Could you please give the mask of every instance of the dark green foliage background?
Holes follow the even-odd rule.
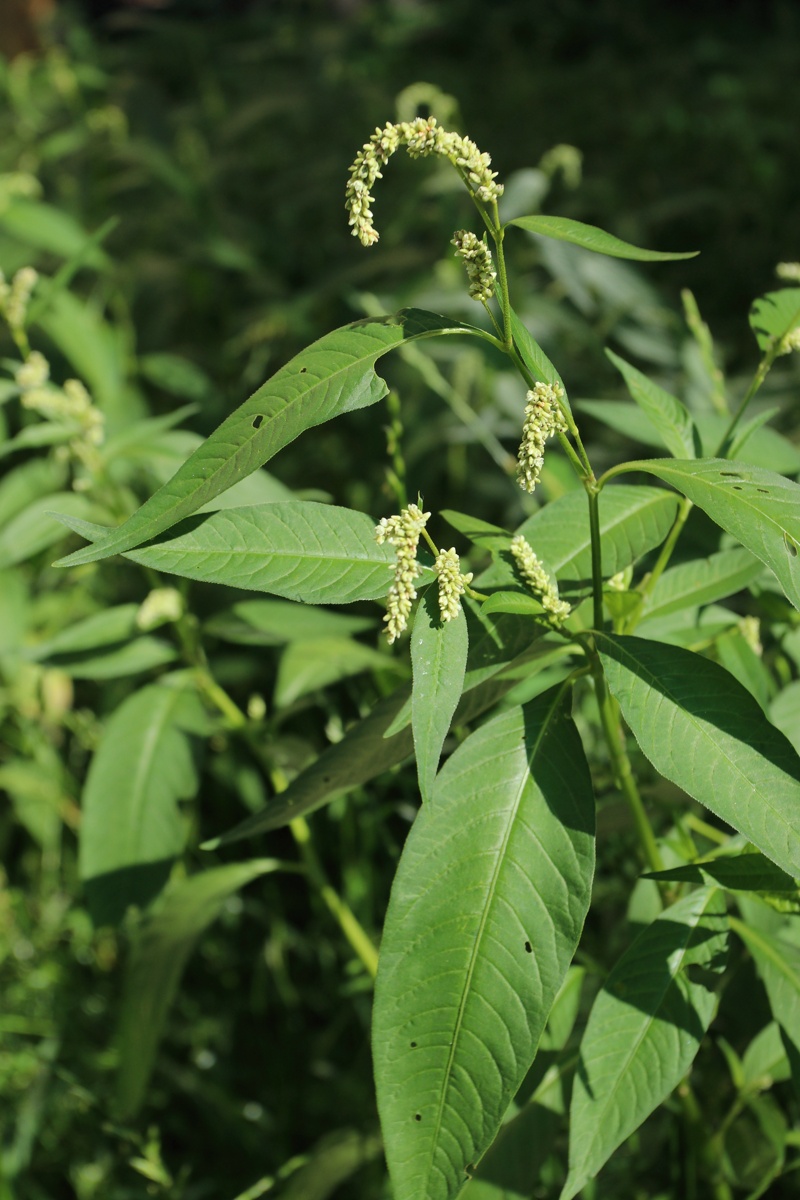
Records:
[[[79,92],[43,109],[39,126],[22,127],[0,106],[0,171],[30,170],[42,180],[44,198],[93,230],[113,214],[120,221],[105,242],[113,267],[101,276],[79,275],[77,288],[105,303],[130,340],[132,358],[167,352],[182,355],[206,374],[192,426],[204,434],[307,342],[363,313],[357,294],[372,292],[389,311],[424,298],[434,311],[453,296],[446,283],[429,283],[466,211],[459,195],[433,192],[426,164],[393,161],[378,189],[379,247],[366,253],[348,233],[343,205],[346,168],[375,125],[394,118],[396,93],[422,79],[457,98],[456,124],[490,152],[501,177],[534,165],[553,144],[570,143],[583,151],[583,182],[572,190],[556,179],[546,209],[602,226],[639,245],[703,251],[698,259],[640,270],[660,290],[655,325],[672,348],[664,369],[680,379],[679,288],[692,288],[736,378],[755,361],[745,315],[753,297],[773,286],[775,262],[800,258],[800,147],[797,136],[799,10],[789,1],[663,4],[450,0],[308,3],[177,5],[150,14],[120,7],[98,19],[66,6],[57,13],[56,33],[82,70]],[[0,897],[1,1011],[27,1014],[30,1034],[0,1025],[0,1133],[23,1164],[13,1184],[0,1184],[0,1200],[125,1200],[149,1196],[230,1200],[335,1129],[371,1130],[376,1123],[368,1044],[371,992],[323,907],[299,875],[267,876],[230,904],[189,962],[142,1117],[122,1128],[109,1119],[121,936],[93,933],[78,897],[73,834],[66,833],[62,861],[48,863],[4,807],[0,822],[0,849],[9,887]],[[379,936],[392,874],[417,803],[415,772],[407,767],[314,817],[315,842],[329,872],[366,929]],[[454,434],[456,423],[405,362],[391,362],[385,374],[402,396],[410,486],[424,486],[426,499],[508,522],[522,513],[480,447]],[[305,437],[273,464],[282,482],[380,516],[391,505],[384,486],[385,435],[375,409]],[[600,810],[600,874],[583,944],[587,957],[609,965],[631,940],[626,904],[638,871],[624,814],[611,794]],[[619,378],[601,351],[621,316],[605,301],[552,326],[547,351],[569,379],[571,396],[621,395]],[[682,1196],[681,1147],[672,1126],[655,1116],[604,1172],[595,1196]],[[363,715],[392,680],[368,677],[347,682],[290,715],[280,751],[289,770],[325,744],[325,726]],[[205,837],[245,817],[242,794],[261,799],[251,763],[223,742],[207,764],[196,819]],[[738,1048],[748,1043],[767,1004],[748,964],[738,965],[727,986],[717,1027]],[[242,656],[214,646],[216,674],[240,701],[272,686],[276,657],[263,649]],[[521,237],[511,251],[526,293],[562,296],[531,243]],[[105,716],[133,689],[127,680],[78,686],[78,706]],[[129,1165],[153,1127],[173,1184],[149,1182]],[[373,1160],[339,1192],[363,1200],[386,1194],[382,1163]],[[711,1103],[730,1086],[720,1052],[711,1050],[702,1069],[700,1098]],[[86,114],[110,106],[123,112],[129,136],[116,139],[99,131]],[[252,850],[292,860],[296,852],[288,831],[278,831]],[[115,604],[139,596],[133,567],[117,566]],[[28,260],[28,250],[0,233],[6,275]],[[180,401],[141,379],[153,412],[169,412]],[[205,614],[231,597],[198,587],[195,606]],[[78,743],[65,745],[71,774],[80,779],[87,757]],[[479,409],[492,389],[479,374],[472,398]],[[778,1199],[793,1194],[791,1178],[769,1192]],[[696,519],[693,544],[702,546],[708,526]],[[631,1159],[641,1192],[630,1190]]]

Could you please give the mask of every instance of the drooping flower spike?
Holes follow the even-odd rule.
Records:
[[[532,548],[523,535],[517,535],[512,540],[510,550],[521,575],[541,604],[551,624],[559,627],[572,611],[569,603],[560,599],[556,581],[550,578]]]
[[[440,615],[443,622],[448,622],[458,617],[461,611],[460,599],[474,576],[471,572],[465,574],[461,573],[460,560],[454,548],[440,552],[436,558],[434,568],[438,577]]]
[[[539,479],[543,464],[546,441],[556,433],[566,433],[568,428],[558,402],[565,394],[560,385],[537,382],[532,390],[527,393],[521,444],[518,453],[517,481],[522,489],[529,493],[533,492]]]
[[[394,579],[387,598],[387,611],[383,618],[387,626],[386,630],[389,643],[393,643],[406,628],[412,604],[418,595],[414,584],[420,573],[420,567],[416,559],[419,537],[431,514],[420,509],[418,505],[411,503],[398,515],[382,518],[375,530],[376,541],[380,544],[386,542],[395,547],[397,558]]]

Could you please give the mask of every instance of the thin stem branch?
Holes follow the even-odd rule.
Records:
[[[657,560],[651,572],[642,582],[638,589],[640,597],[638,602],[625,623],[625,633],[631,633],[639,622],[647,599],[651,594],[668,564],[693,505],[687,498],[682,498],[679,508],[669,533],[662,546]]]

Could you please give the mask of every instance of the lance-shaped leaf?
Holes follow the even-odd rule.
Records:
[[[123,1118],[133,1115],[142,1101],[166,1017],[179,983],[186,962],[198,937],[219,914],[226,899],[255,878],[279,868],[280,863],[273,859],[258,859],[246,863],[225,865],[170,884],[154,911],[146,915],[134,935],[132,948],[125,969],[118,1041],[120,1054],[117,1094],[118,1115]]]
[[[656,460],[639,461],[626,464],[626,470],[641,470],[654,474],[681,492],[744,545],[773,571],[790,601],[800,609],[800,486],[769,470],[723,459],[685,460]]]
[[[795,944],[731,917],[731,927],[742,940],[751,953],[766,990],[773,1016],[782,1028],[792,1066],[792,1072],[796,1075],[800,1066],[800,950]]]
[[[711,881],[728,890],[741,891],[798,892],[797,881],[783,871],[763,855],[753,852],[735,855],[726,855],[710,860],[697,862],[657,872],[648,873],[645,877],[660,880],[690,882],[705,884]]]
[[[419,605],[411,634],[412,688],[412,728],[420,791],[423,801],[428,798],[438,767],[443,745],[463,689],[468,651],[467,623],[463,613],[448,622],[440,619],[437,590],[429,587]]]
[[[183,675],[170,686],[158,685],[147,686],[126,699],[109,719],[91,763],[82,799],[79,865],[90,911],[96,924],[114,923],[121,919],[129,905],[145,906],[162,888],[176,856],[182,851],[186,833],[177,802],[194,796],[198,780],[188,733],[198,730],[206,719],[190,678]]]
[[[510,313],[511,330],[514,344],[525,366],[535,380],[550,384],[558,384],[563,388],[563,381],[557,370],[536,340],[532,336],[515,311],[511,308]]]
[[[767,294],[754,301],[749,316],[749,320],[761,350],[767,352],[775,342],[780,340],[800,325],[800,288],[786,288]]]
[[[663,617],[689,607],[708,604],[735,594],[760,575],[763,569],[760,562],[748,551],[739,546],[713,554],[707,558],[696,559],[668,569],[661,577],[647,600],[643,612],[643,620]]]
[[[107,535],[102,542],[69,555],[57,565],[70,566],[95,561],[140,545],[191,514],[266,463],[281,449],[306,430],[342,414],[371,405],[385,396],[388,390],[384,381],[375,373],[374,364],[381,355],[409,340],[451,332],[483,334],[470,327],[424,311],[410,309],[386,318],[368,318],[328,334],[297,355],[229,416],[154,495],[120,527]]]
[[[560,1200],[571,1200],[600,1169],[614,1151],[677,1086],[691,1064],[715,1012],[716,998],[708,980],[723,969],[727,954],[727,920],[722,892],[715,888],[704,888],[691,893],[663,913],[638,937],[613,970],[594,1003],[581,1044],[581,1057],[574,1080],[570,1117],[569,1173]]]
[[[538,214],[513,219],[507,224],[517,226],[531,232],[554,239],[569,242],[591,251],[613,257],[641,261],[669,261],[694,257],[700,252],[658,252],[634,246],[592,225],[568,218]]]
[[[645,375],[607,348],[606,355],[622,374],[632,398],[648,417],[657,431],[661,441],[675,457],[696,457],[700,439],[691,416],[681,401],[656,384]]]
[[[475,1163],[494,1138],[507,1106],[529,1068],[549,1012],[577,945],[589,900],[594,860],[594,808],[590,777],[579,738],[566,709],[563,685],[490,721],[462,743],[443,768],[409,835],[393,886],[383,934],[375,994],[372,1038],[378,1103],[395,1200],[449,1200],[462,1189],[468,1164]]]
[[[663,540],[672,525],[677,509],[677,498],[666,490],[639,486],[621,485],[602,491],[599,504],[602,547],[602,564],[604,576],[616,574]],[[533,514],[515,531],[527,539],[538,556],[556,573],[562,594],[579,592],[589,587],[591,578],[591,541],[587,499],[582,489],[562,495]],[[475,582],[479,588],[520,588],[519,578],[510,551],[500,550],[501,540],[497,538],[498,558]]]
[[[800,875],[800,758],[785,736],[770,724],[755,698],[720,665],[679,647],[639,638],[596,634],[596,643],[609,685],[638,744],[657,770],[724,820],[793,877]]]
[[[189,518],[151,544],[125,553],[125,557],[157,571],[250,590],[264,591],[292,600],[310,603],[338,604],[387,596],[393,577],[395,554],[391,546],[376,544],[373,520],[363,513],[310,501],[291,501],[222,510]],[[98,526],[63,518],[64,522],[89,537],[98,537]],[[433,578],[431,568],[421,567],[420,579],[424,583]]]

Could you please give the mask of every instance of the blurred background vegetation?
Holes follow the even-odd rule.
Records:
[[[7,277],[26,264],[52,276],[68,267],[70,293],[43,312],[35,339],[59,373],[77,371],[104,410],[110,437],[186,403],[196,407],[124,480],[134,500],[164,480],[204,434],[309,340],[365,313],[415,304],[477,321],[448,240],[471,217],[461,189],[437,164],[393,160],[377,192],[378,247],[366,251],[350,236],[343,207],[347,166],[375,125],[429,110],[488,150],[507,188],[507,215],[543,209],[596,224],[632,242],[657,249],[703,251],[691,261],[635,268],[521,234],[511,246],[516,305],[563,375],[573,403],[623,394],[602,347],[608,343],[678,393],[710,409],[714,384],[681,315],[681,288],[693,291],[735,393],[756,361],[746,313],[753,298],[773,286],[776,262],[800,259],[800,144],[797,133],[800,9],[790,0],[707,0],[639,5],[620,0],[297,0],[243,3],[182,0],[112,5],[1,2],[0,21],[0,264]],[[302,879],[272,876],[230,903],[188,967],[142,1116],[122,1126],[111,1115],[121,935],[92,929],[76,883],[74,835],[80,781],[100,723],[135,685],[123,678],[77,682],[68,719],[57,697],[31,696],[29,718],[45,730],[34,753],[57,780],[57,832],[19,817],[25,787],[4,777],[13,805],[0,816],[0,842],[8,886],[0,893],[0,1200],[256,1197],[284,1171],[283,1195],[322,1199],[342,1177],[344,1195],[383,1195],[368,1052],[369,984]],[[522,396],[499,362],[447,342],[385,365],[398,395],[410,492],[511,526],[528,502],[503,479],[515,450]],[[413,774],[398,772],[315,818],[320,854],[362,923],[378,936],[395,859],[417,802]],[[380,515],[393,507],[386,481],[386,430],[373,409],[303,438],[269,468],[286,487]],[[385,685],[379,673],[313,696],[287,716],[282,747],[288,772],[374,701]],[[258,779],[223,743],[206,777],[198,822],[207,837],[264,800]],[[602,854],[617,883],[599,883],[602,914],[588,929],[589,946],[606,962],[636,874],[626,831],[611,812]],[[39,638],[85,612],[79,589],[48,573],[53,549],[36,545],[27,568],[45,595],[36,608]],[[276,654],[235,655],[221,647],[217,673],[242,700],[275,684]],[[638,1168],[671,1197],[668,1132],[649,1124],[640,1136]],[[790,363],[771,377],[762,406],[782,403],[781,430],[797,426],[797,367]],[[746,1040],[736,997],[762,1002],[753,977],[744,971],[728,992],[728,1033]],[[625,1160],[605,1172],[602,1195],[656,1195],[625,1190]],[[620,456],[619,437],[596,425],[594,461]],[[113,601],[137,598],[132,572],[117,566]],[[555,456],[545,488],[550,496],[569,486]],[[198,587],[195,607],[211,616],[220,599]],[[274,834],[264,852],[292,857],[292,842]],[[95,608],[113,599],[97,576],[91,584]],[[321,1138],[324,1155],[302,1163]]]

